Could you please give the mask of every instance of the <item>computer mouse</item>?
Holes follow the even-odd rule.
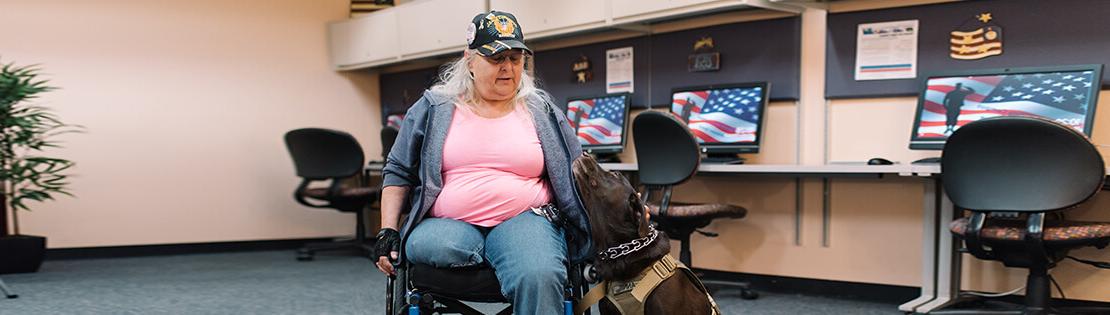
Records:
[[[879,158],[878,157],[868,160],[867,163],[869,165],[890,165],[895,164],[891,161],[883,158]]]

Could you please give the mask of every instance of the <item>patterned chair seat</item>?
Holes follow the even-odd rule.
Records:
[[[678,203],[672,202],[668,208],[666,217],[676,219],[689,219],[693,220],[702,219],[731,218],[742,218],[746,216],[747,211],[744,207],[726,204],[698,204]],[[648,207],[652,216],[659,216],[660,205],[656,204],[649,204]]]
[[[350,199],[359,199],[364,198],[368,199],[376,196],[378,189],[377,187],[342,187],[339,192],[339,198]],[[305,195],[312,198],[321,199],[326,199],[328,194],[328,188],[310,188],[305,191]]]
[[[1110,242],[1110,223],[1102,222],[1085,222],[1061,220],[1045,221],[1043,238],[1047,245],[1072,245],[1093,244]],[[986,240],[1006,242],[1020,242],[1024,240],[1026,229],[1026,220],[994,220],[987,223],[982,230],[981,237]],[[968,218],[962,218],[950,223],[950,230],[954,233],[961,236],[965,235],[969,221]]]

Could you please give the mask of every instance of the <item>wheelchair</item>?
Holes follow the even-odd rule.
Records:
[[[394,263],[395,275],[388,278],[386,292],[386,314],[395,315],[455,314],[472,315],[480,315],[484,314],[462,302],[499,303],[510,303],[501,293],[501,288],[493,270],[487,263],[478,266],[454,268],[438,268],[422,264],[407,262],[402,245],[398,261]],[[574,305],[589,288],[587,278],[583,275],[587,264],[573,264],[567,262],[567,285],[564,291],[564,315],[572,315]],[[509,305],[496,314],[512,314],[513,308]]]

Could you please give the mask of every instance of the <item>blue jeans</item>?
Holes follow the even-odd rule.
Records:
[[[563,314],[564,289],[567,281],[566,260],[566,245],[562,229],[556,227],[545,218],[530,211],[526,211],[490,229],[474,226],[461,221],[439,218],[428,218],[421,221],[409,235],[406,245],[406,256],[411,262],[429,265],[440,268],[472,266],[487,262],[492,266],[500,284],[502,293],[513,304],[514,314]]]

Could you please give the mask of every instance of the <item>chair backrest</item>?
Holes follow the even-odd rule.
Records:
[[[1102,157],[1084,135],[1069,127],[1043,119],[1027,117],[996,117],[973,122],[961,127],[948,138],[944,148],[941,161],[943,185],[953,204],[960,208],[976,211],[1041,212],[1070,208],[1087,200],[1101,188],[1105,174],[1105,168]]]
[[[355,138],[346,132],[319,128],[304,128],[290,131],[285,134],[285,142],[294,162],[297,175],[309,179],[319,179],[354,176],[363,170],[364,155],[361,147]]]
[[[700,149],[693,134],[686,125],[671,114],[657,111],[645,111],[636,116],[632,126],[637,159],[639,179],[642,184],[649,185],[675,185],[685,181],[695,174],[700,162]]]
[[[380,136],[382,145],[382,154],[383,160],[387,160],[391,149],[399,133],[399,129],[395,127],[391,126],[386,126],[382,128]]]

